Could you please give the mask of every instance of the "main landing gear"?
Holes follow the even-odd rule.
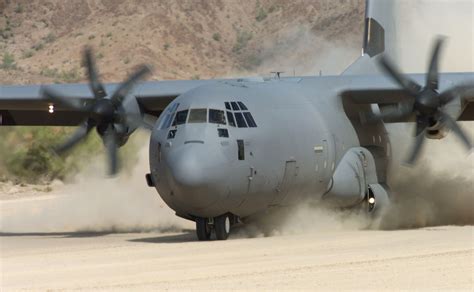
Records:
[[[232,224],[236,221],[234,216],[229,214],[225,214],[214,218],[201,218],[199,217],[195,219],[196,225],[196,232],[197,236],[200,241],[210,240],[212,230],[214,230],[217,240],[226,240],[229,236]]]

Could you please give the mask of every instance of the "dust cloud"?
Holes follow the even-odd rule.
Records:
[[[147,187],[144,176],[149,168],[148,161],[148,134],[136,133],[132,139],[143,145],[139,149],[138,161],[130,171],[123,171],[117,178],[109,179],[104,179],[105,169],[105,157],[97,157],[96,162],[85,169],[77,176],[74,183],[57,188],[50,196],[46,196],[33,200],[15,201],[14,206],[10,206],[8,201],[2,202],[1,211],[0,232],[12,232],[16,233],[31,232],[109,232],[178,231],[192,227],[186,220],[176,217],[173,212],[161,199],[154,188]]]
[[[397,34],[398,43],[397,50],[399,53],[399,65],[403,68],[405,72],[422,73],[426,72],[434,39],[439,36],[445,36],[446,40],[445,47],[440,58],[440,70],[447,72],[472,72],[474,67],[474,1],[470,0],[418,0],[414,1],[400,1],[397,3],[398,7],[398,12],[397,30],[401,32]],[[409,33],[415,29],[417,33]]]
[[[392,197],[391,205],[375,218],[368,217],[362,210],[343,211],[326,209],[322,205],[305,202],[286,212],[277,212],[241,230],[239,235],[255,237],[285,234],[316,232],[328,230],[390,229],[413,228],[442,225],[474,225],[474,158],[472,152],[467,153],[452,132],[443,140],[429,140],[424,146],[424,151],[417,165],[413,168],[402,165],[413,142],[411,124],[387,126],[391,138],[393,156],[389,179]],[[441,60],[441,70],[445,72],[474,72],[473,50],[474,2],[462,0],[450,1],[437,1],[419,0],[399,2],[398,50],[400,54],[397,59],[403,72],[425,72],[433,40],[440,35],[449,36]],[[304,73],[315,74],[320,70],[331,73],[339,73],[355,59],[361,48],[352,44],[320,39],[319,43],[326,45],[320,50],[310,50],[319,39],[310,30],[288,32],[288,44],[277,47],[263,65],[279,64],[284,68],[289,68],[286,62]],[[466,122],[461,125],[474,142],[474,123]],[[417,33],[403,33],[411,31],[416,27]]]
[[[320,75],[337,75],[347,68],[350,64],[360,56],[361,48],[361,37],[348,35],[346,40],[329,40],[313,32],[309,26],[300,25],[296,27],[290,27],[280,30],[275,42],[262,43],[262,63],[258,70],[262,72],[281,71],[285,72],[282,76]]]
[[[390,173],[390,183],[393,194],[393,201],[380,227],[384,229],[407,228],[441,225],[474,225],[474,197],[473,193],[474,181],[474,155],[470,152],[466,152],[465,148],[452,133],[442,140],[429,140],[425,145],[419,161],[413,168],[405,167],[402,163],[406,158],[414,141],[410,135],[413,125],[396,125],[389,129],[394,149],[394,157]],[[472,123],[463,123],[462,126],[473,141],[474,135],[472,128]],[[393,143],[395,141],[400,141],[403,143]]]

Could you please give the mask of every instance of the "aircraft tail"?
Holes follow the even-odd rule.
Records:
[[[363,39],[362,56],[359,58],[343,72],[343,75],[372,74],[378,74],[378,70],[373,61],[373,58],[383,53],[387,53],[393,57],[397,53],[395,48],[396,40],[395,4],[396,0],[366,0],[365,17],[365,25]]]

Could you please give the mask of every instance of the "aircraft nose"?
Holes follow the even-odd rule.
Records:
[[[220,195],[216,187],[212,157],[207,157],[205,149],[201,149],[200,145],[194,145],[192,146],[186,145],[182,149],[178,150],[170,156],[169,165],[174,194],[185,207],[196,209],[208,207],[217,201]]]

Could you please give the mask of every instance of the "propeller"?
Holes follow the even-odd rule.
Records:
[[[136,83],[151,72],[148,66],[142,65],[122,83],[118,85],[116,90],[109,96],[104,87],[100,81],[96,68],[92,50],[88,47],[84,52],[84,64],[86,67],[89,85],[94,97],[93,102],[85,104],[80,104],[75,100],[66,98],[58,92],[48,87],[43,88],[42,92],[44,97],[69,109],[85,113],[87,117],[81,123],[76,131],[65,142],[54,149],[56,153],[61,154],[67,152],[77,145],[86,138],[92,129],[96,128],[97,132],[101,137],[107,152],[109,167],[109,175],[115,175],[118,171],[119,163],[117,153],[118,148],[123,145],[128,137],[130,129],[135,129],[142,124],[141,116],[126,113],[126,104],[130,101],[127,99],[136,99],[129,94]]]
[[[378,119],[398,119],[406,117],[414,113],[416,117],[415,138],[415,143],[407,160],[407,164],[411,165],[416,162],[423,145],[427,129],[439,122],[452,131],[455,135],[459,137],[468,150],[472,150],[472,145],[468,137],[455,121],[447,113],[443,111],[443,107],[458,97],[462,97],[474,88],[474,84],[458,85],[439,93],[439,58],[444,42],[444,38],[438,38],[435,43],[432,49],[431,59],[426,77],[426,83],[424,87],[402,74],[386,56],[382,56],[379,60],[379,64],[382,70],[407,92],[412,97],[409,101],[403,102],[395,109],[375,115]]]

